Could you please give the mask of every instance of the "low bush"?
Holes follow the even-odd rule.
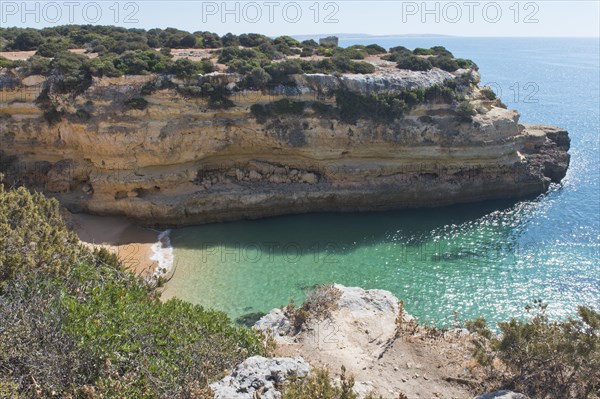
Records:
[[[482,90],[481,88],[481,93],[486,99],[491,100],[495,100],[497,97],[494,91],[488,88],[483,88]]]
[[[263,68],[259,67],[254,67],[248,74],[245,79],[245,86],[249,88],[258,89],[265,89],[271,81],[271,76]]]
[[[181,85],[177,86],[178,93],[188,98],[204,98],[210,107],[218,109],[221,108],[230,108],[236,105],[229,97],[232,93],[225,87],[217,84],[205,83],[200,86],[192,85]]]
[[[371,55],[383,54],[387,53],[386,49],[379,45],[375,44],[371,44],[366,46],[365,47],[366,52]]]
[[[66,51],[56,54],[49,64],[49,69],[53,79],[54,87],[60,92],[66,93],[70,92],[78,94],[86,90],[91,85],[92,77],[88,67],[88,58],[84,56]]]
[[[460,68],[459,67],[458,63],[452,58],[445,56],[439,56],[437,57],[431,57],[429,60],[432,66],[436,67],[449,72],[453,72]]]
[[[270,45],[273,44],[273,40],[266,36],[261,34],[250,33],[248,34],[241,34],[238,38],[241,46],[248,47],[256,47],[262,44],[266,44]]]
[[[331,380],[329,373],[326,369],[319,369],[313,370],[309,376],[304,378],[292,378],[288,385],[284,387],[282,399],[357,399],[358,396],[354,393],[353,389],[355,382],[352,376],[348,377],[345,372],[345,368],[342,367],[339,386],[335,385]]]
[[[473,116],[477,114],[477,113],[472,104],[467,100],[461,100],[456,108],[456,112],[459,117],[461,117],[462,120],[467,121],[471,121]]]
[[[36,55],[34,55],[27,60],[26,66],[28,75],[47,75],[50,70],[51,59]]]
[[[600,394],[600,313],[586,307],[579,307],[577,319],[572,318],[562,321],[550,321],[546,314],[546,307],[541,300],[535,300],[533,306],[527,309],[533,312],[532,317],[527,321],[513,319],[509,322],[499,323],[500,335],[494,335],[483,318],[465,324],[469,330],[476,333],[474,355],[480,364],[486,367],[488,380],[494,383],[496,388],[514,389],[537,398],[567,399],[572,398],[595,398]],[[498,360],[508,369],[508,373],[503,373],[494,366]]]
[[[432,49],[419,48],[415,48],[412,53],[415,55],[434,55],[434,50]]]
[[[409,108],[405,101],[398,95],[383,93],[379,94],[375,93],[371,93],[364,95],[343,90],[336,92],[336,103],[339,109],[341,119],[348,123],[354,123],[360,118],[389,122],[402,117]]]
[[[233,325],[225,314],[176,300],[161,302],[152,287],[135,275],[125,270],[114,255],[104,250],[93,252],[80,245],[75,235],[66,228],[60,216],[57,202],[21,188],[6,191],[0,184],[0,273],[0,396],[4,397],[155,398],[212,398],[208,385],[247,357],[264,353],[260,337],[248,328]]]
[[[42,44],[37,48],[36,55],[44,57],[50,57],[48,58],[54,57],[57,53],[67,51],[67,44],[60,42],[47,42]]]
[[[407,48],[403,46],[396,46],[389,49],[389,53],[394,54],[394,53],[398,53],[406,55],[408,54],[412,54],[412,51]]]
[[[306,105],[306,103],[302,101],[296,101],[285,98],[266,104],[253,104],[250,108],[251,113],[259,123],[264,123],[275,116],[282,115],[303,115]]]
[[[290,47],[300,47],[300,42],[293,38],[289,36],[280,36],[273,40],[274,45],[275,44],[284,44]]]
[[[432,68],[432,65],[429,59],[415,56],[401,56],[397,61],[397,68],[410,70],[417,71],[426,71]],[[395,54],[400,54],[399,52]]]
[[[212,72],[215,70],[214,66],[209,59],[204,59],[199,62],[190,60],[186,58],[182,58],[175,61],[166,68],[168,73],[173,74],[180,78],[188,78],[200,74],[204,74]]]
[[[15,62],[8,59],[4,57],[0,56],[0,69],[3,68],[12,68],[16,67],[16,66]]]
[[[148,101],[141,97],[136,97],[126,100],[124,103],[127,108],[131,109],[142,110],[146,109],[148,105]]]

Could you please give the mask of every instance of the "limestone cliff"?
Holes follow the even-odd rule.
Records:
[[[13,70],[0,73],[1,102],[0,117],[1,168],[6,180],[41,189],[57,197],[68,209],[103,215],[124,215],[150,225],[181,225],[317,211],[362,211],[436,206],[498,198],[516,198],[540,194],[564,177],[569,161],[569,134],[555,127],[520,125],[518,112],[508,109],[498,100],[489,98],[477,85],[479,77],[475,70],[461,70],[451,73],[437,69],[421,72],[399,70],[381,61],[372,75],[296,75],[292,85],[278,85],[265,92],[239,90],[239,75],[216,73],[181,81],[173,77],[148,75],[95,79],[84,92],[62,94],[53,88],[51,79],[33,76],[22,78]],[[392,95],[409,92],[418,93],[437,88],[443,92],[413,102],[400,114],[363,114],[360,105],[344,109],[340,95],[346,93],[352,101],[373,100],[374,95]],[[199,95],[191,89],[229,89],[228,108],[215,108],[213,91]],[[444,96],[449,86],[456,97]]]

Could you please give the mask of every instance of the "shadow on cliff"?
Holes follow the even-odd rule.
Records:
[[[354,213],[318,213],[282,216],[253,220],[219,223],[174,229],[171,236],[173,245],[177,248],[210,250],[215,247],[239,249],[241,245],[259,251],[284,251],[302,253],[314,252],[345,253],[350,252],[360,247],[382,242],[400,242],[404,245],[417,247],[433,239],[434,232],[443,231],[448,228],[473,223],[491,213],[507,211],[514,207],[517,201],[499,200],[476,203],[456,205],[447,207],[378,212]]]

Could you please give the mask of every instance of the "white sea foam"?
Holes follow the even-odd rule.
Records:
[[[171,230],[165,230],[158,235],[158,241],[151,246],[152,251],[153,253],[150,259],[157,262],[157,266],[152,277],[153,279],[157,279],[162,276],[168,276],[172,271],[174,260],[173,247],[171,246],[170,237]]]

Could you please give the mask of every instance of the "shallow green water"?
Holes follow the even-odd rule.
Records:
[[[345,285],[387,289],[406,301],[406,309],[422,322],[450,326],[455,311],[461,320],[483,315],[494,322],[525,314],[525,304],[536,298],[549,302],[549,315],[557,317],[573,314],[578,303],[600,308],[600,183],[598,151],[599,111],[598,41],[591,39],[471,39],[451,38],[415,39],[379,43],[387,47],[400,44],[410,47],[443,44],[458,56],[473,58],[480,66],[484,82],[494,82],[503,89],[503,99],[510,107],[520,109],[524,122],[556,124],[569,130],[572,140],[572,164],[564,185],[537,199],[519,202],[491,202],[434,209],[362,214],[320,214],[291,216],[177,229],[172,232],[176,270],[173,279],[167,284],[164,297],[176,297],[225,311],[234,318],[247,313],[264,312],[287,303],[291,297],[301,302],[307,289],[316,284],[335,282]],[[508,89],[516,82],[537,84],[536,102],[525,102]]]

